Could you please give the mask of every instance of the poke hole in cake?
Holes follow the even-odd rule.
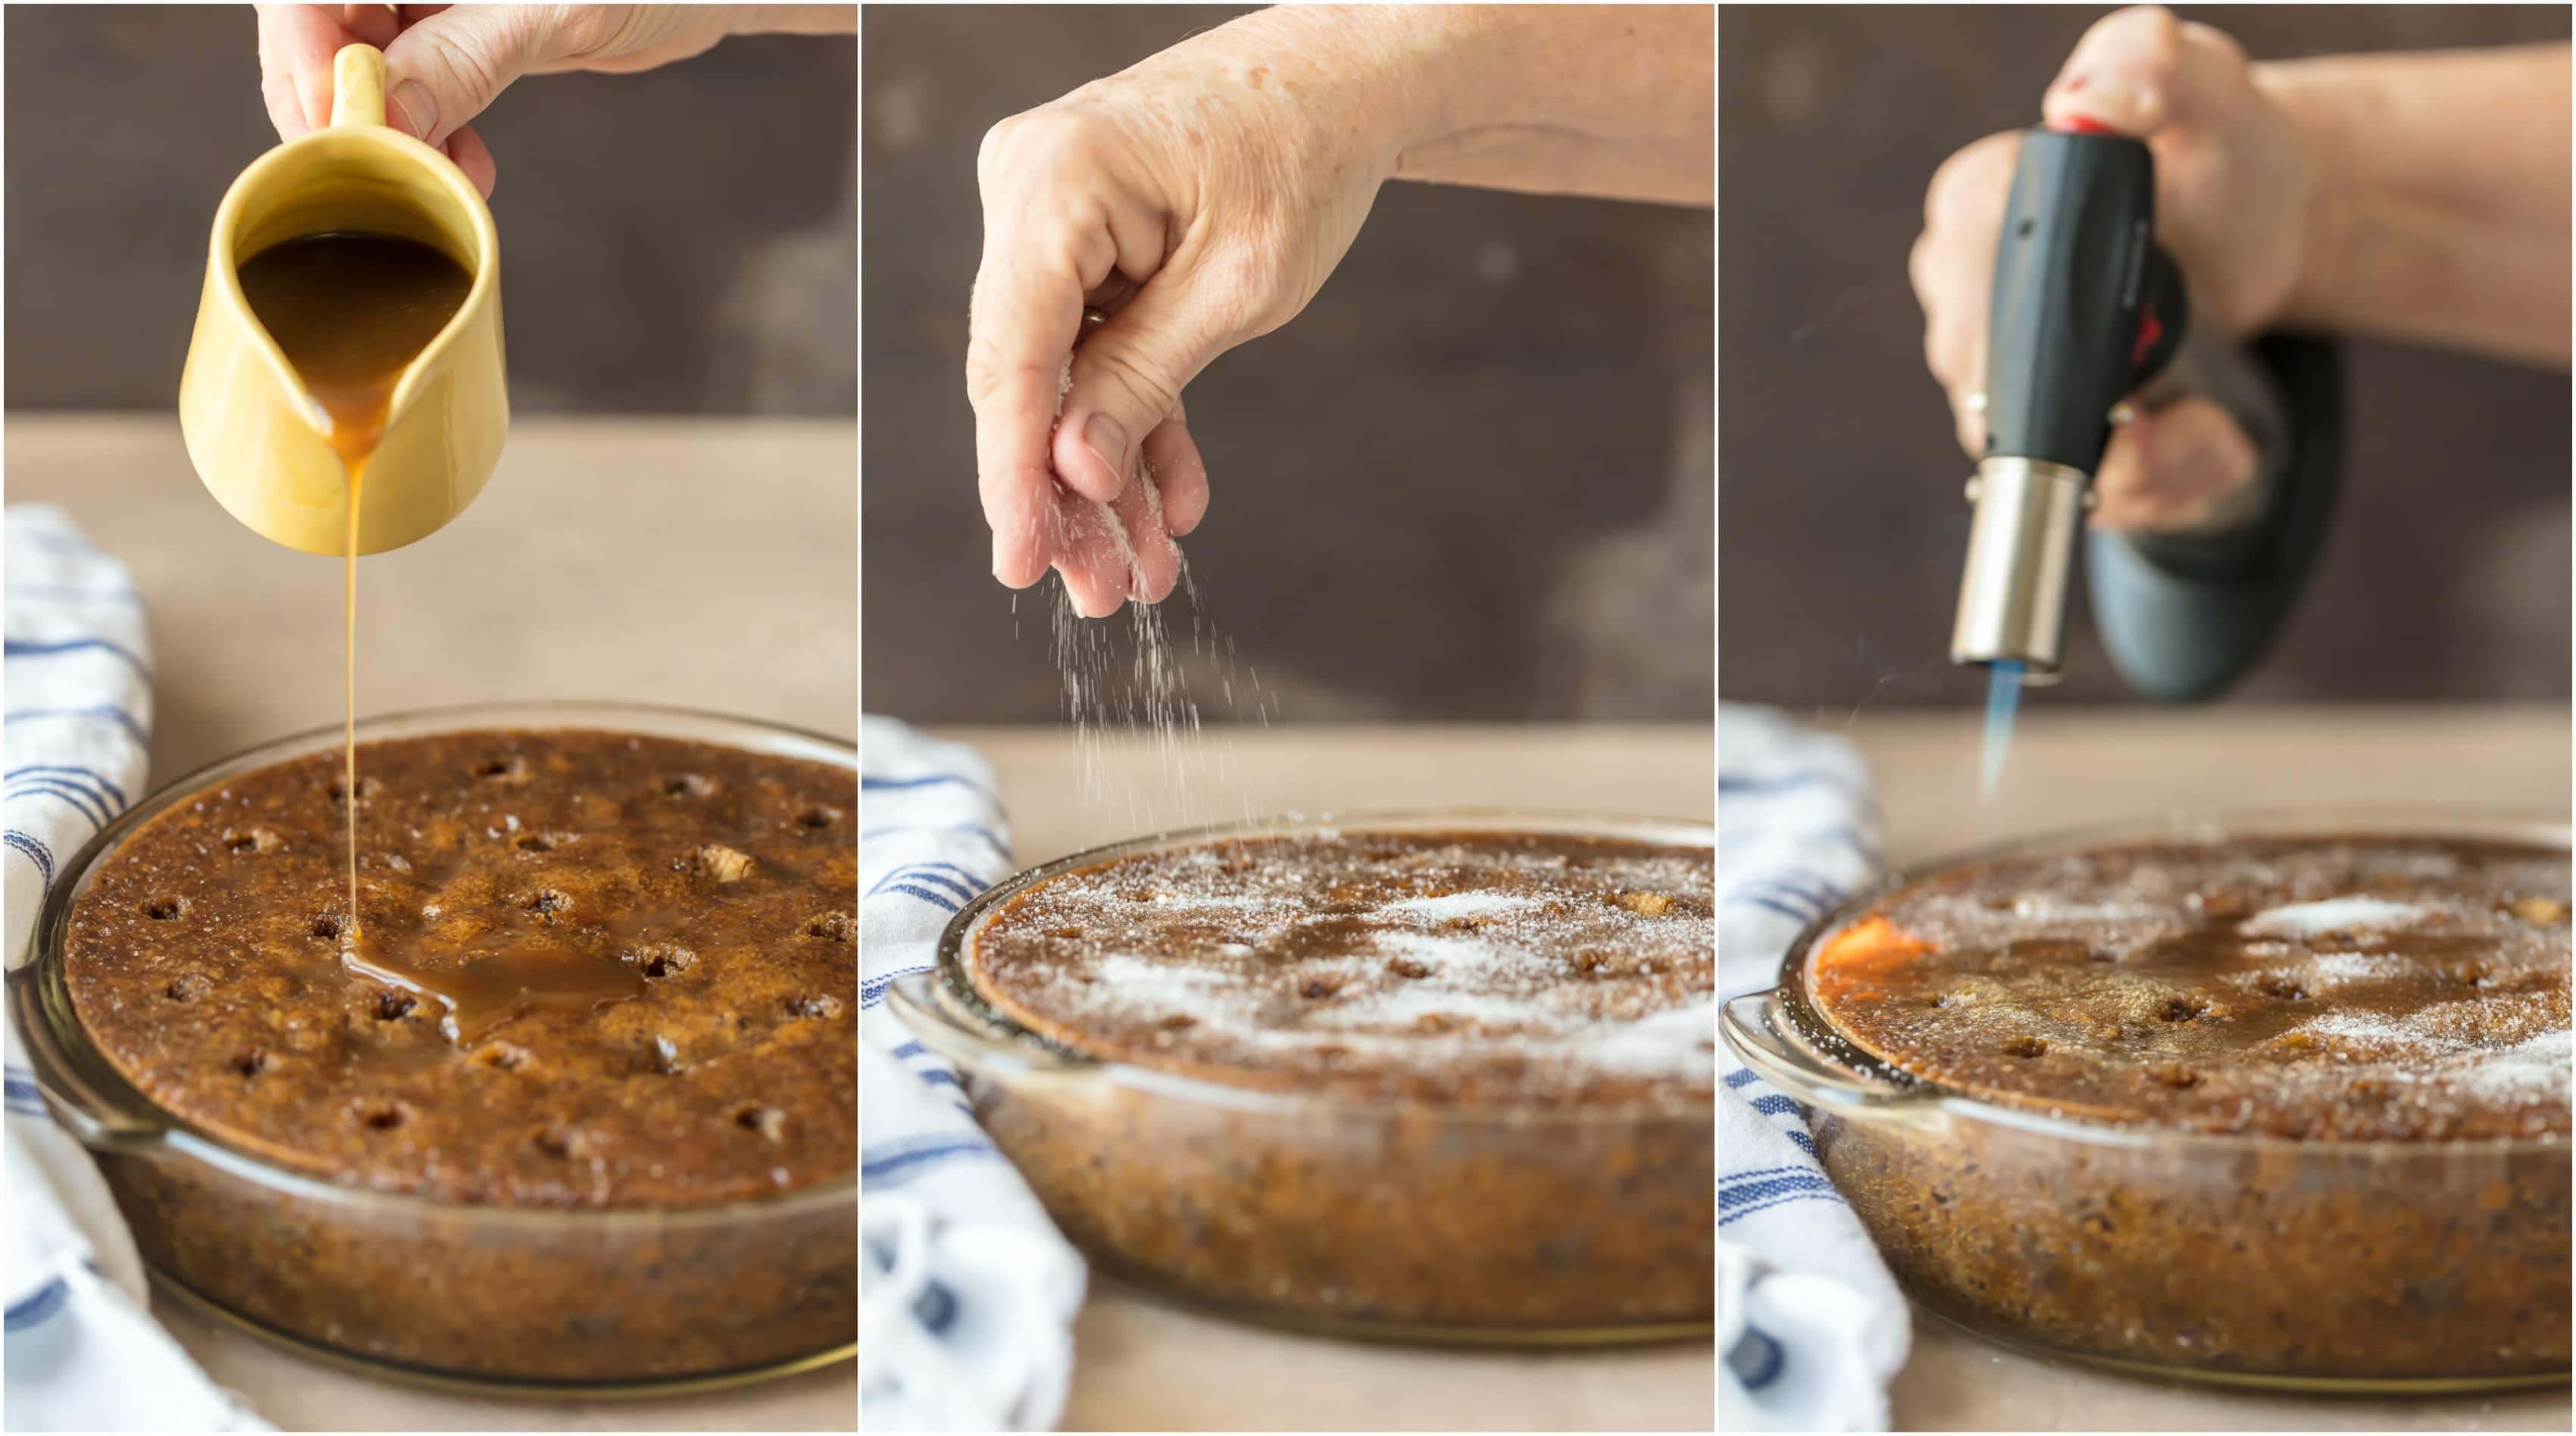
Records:
[[[236,777],[153,818],[98,864],[70,913],[63,968],[78,1019],[105,1056],[149,1098],[188,1121],[279,1164],[355,1186],[461,1201],[533,1206],[701,1206],[847,1178],[855,1167],[855,774],[841,767],[698,742],[593,731],[475,731],[364,744],[358,826],[362,921],[348,954],[339,754],[319,753]]]

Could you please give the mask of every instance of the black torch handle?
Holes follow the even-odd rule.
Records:
[[[2154,242],[2154,166],[2145,143],[2079,123],[2070,127],[2024,131],[1998,248],[1990,320],[1986,397],[1987,457],[2037,458],[2094,475],[2109,440],[2112,406],[2158,372],[2178,349],[2188,318],[2179,270]]]

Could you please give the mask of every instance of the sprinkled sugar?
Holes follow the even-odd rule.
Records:
[[[2247,933],[2288,936],[2314,936],[2337,931],[2370,931],[2403,927],[2420,922],[2428,915],[2421,906],[2355,896],[2276,907],[2249,918],[2241,927]]]
[[[1516,835],[1357,834],[1329,839],[1258,839],[1130,859],[1062,876],[1021,896],[980,933],[969,958],[976,986],[1008,1014],[1060,1041],[1132,1060],[1245,1083],[1465,1101],[1705,1100],[1714,1083],[1713,870],[1706,850]]]

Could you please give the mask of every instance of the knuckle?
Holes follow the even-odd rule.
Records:
[[[2250,68],[2250,57],[2241,43],[2232,35],[2213,26],[2198,22],[2181,22],[2175,32],[2178,47],[2197,51],[2231,69],[2242,70]]]
[[[1951,154],[1936,171],[1926,193],[1926,222],[1937,228],[1995,222],[2017,158],[2018,137],[2009,133],[1987,136]]]
[[[1113,387],[1127,412],[1145,419],[1146,429],[1168,413],[1178,394],[1178,385],[1169,376],[1164,365],[1136,351],[1123,347],[1106,349],[1093,357],[1088,367],[1093,377]]]
[[[1091,165],[1098,155],[1100,122],[1082,109],[1056,102],[1007,117],[988,128],[978,148],[978,171],[985,178],[1026,170],[1040,173],[1063,172]]]
[[[478,99],[486,101],[499,90],[503,82],[499,59],[482,48],[465,44],[455,35],[440,29],[423,29],[422,38],[435,62],[447,71],[452,78]]]
[[[611,16],[611,7],[592,5],[557,5],[542,7],[527,7],[532,18],[542,17],[544,31],[560,50],[571,54],[588,55],[605,48],[616,33],[617,23]],[[626,10],[632,7],[613,7],[619,10]]]

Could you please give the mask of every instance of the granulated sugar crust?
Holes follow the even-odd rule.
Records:
[[[1714,1084],[1713,854],[1706,849],[1539,834],[1356,833],[1224,841],[1110,861],[1060,875],[1012,899],[978,932],[965,957],[973,985],[1004,1015],[1047,1038],[1096,1056],[1243,1086],[1471,1105],[1710,1103]]]
[[[2564,1134],[2570,1130],[2569,859],[2565,848],[2398,837],[2346,837],[2139,845],[1998,861],[1931,878],[1896,893],[1825,943],[1811,966],[1811,994],[1834,1026],[1862,1048],[1910,1072],[1993,1100],[2096,1119],[2149,1122],[2201,1131],[2342,1139],[2447,1139]]]

